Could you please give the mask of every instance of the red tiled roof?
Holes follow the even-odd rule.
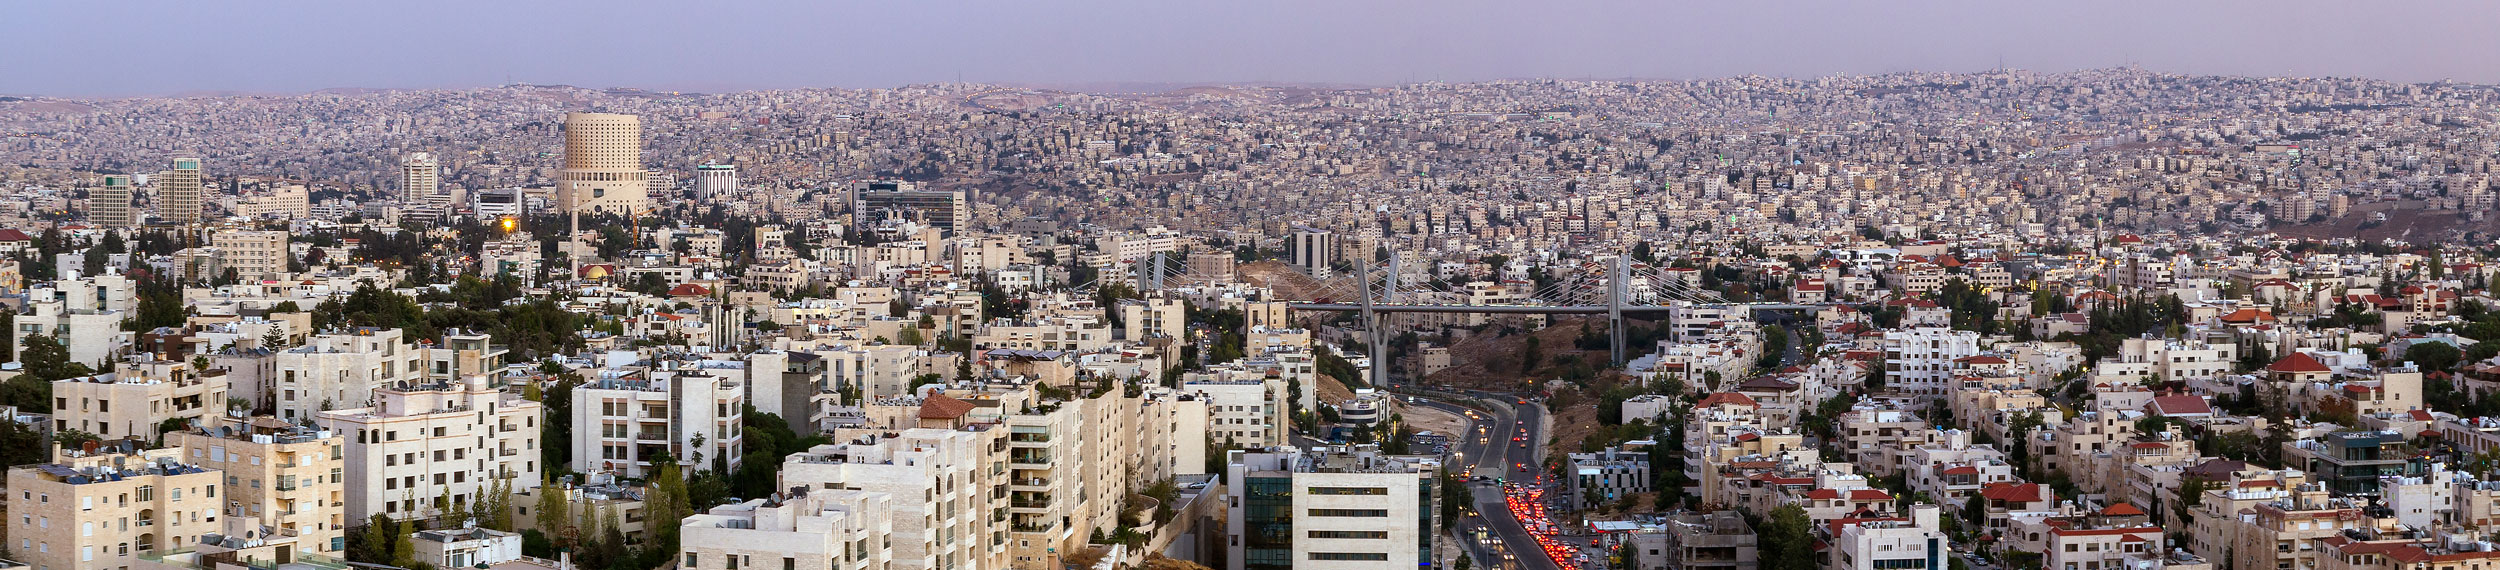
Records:
[[[1868,500],[1877,501],[1887,501],[1892,499],[1891,495],[1885,491],[1872,489],[1855,489],[1850,492],[1850,499],[1864,501]]]
[[[2042,493],[2043,487],[2036,483],[2001,483],[1986,487],[1981,490],[1981,495],[1988,499],[2019,503],[2039,502],[2047,499]]]
[[[940,394],[934,394],[923,401],[918,413],[919,419],[955,419],[960,418],[976,407],[974,404]]]
[[[2107,516],[2139,516],[2146,513],[2130,503],[2123,502],[2114,504],[2104,509],[2100,514]]]
[[[669,296],[699,296],[711,294],[708,289],[700,285],[691,283],[677,285],[669,291]]]
[[[13,228],[8,228],[4,229],[0,229],[0,241],[6,241],[10,242],[21,241],[31,241],[33,238],[21,231]]]
[[[2322,363],[2304,353],[2294,352],[2268,366],[2268,371],[2301,373],[2316,372],[2330,372],[2331,370]]]

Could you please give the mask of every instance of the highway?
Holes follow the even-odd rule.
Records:
[[[1463,470],[1472,467],[1476,475],[1505,478],[1511,481],[1533,481],[1541,473],[1544,411],[1540,404],[1517,405],[1515,400],[1479,399],[1492,413],[1481,413],[1458,445],[1451,469]],[[1547,556],[1508,509],[1501,487],[1489,481],[1468,483],[1470,507],[1481,516],[1459,522],[1456,527],[1464,537],[1461,546],[1476,556],[1477,567],[1561,570]],[[1462,414],[1469,409],[1440,401],[1424,400],[1415,404]],[[1499,541],[1489,546],[1472,540],[1476,529],[1486,530]],[[1517,559],[1506,562],[1501,554],[1507,551]]]

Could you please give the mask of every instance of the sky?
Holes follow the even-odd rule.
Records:
[[[302,1],[199,2],[131,0],[106,2],[12,2],[0,7],[0,94],[86,97],[299,92],[328,88],[467,88],[519,83],[705,91],[811,87],[886,87],[955,80],[1047,86],[1269,82],[1366,85],[1523,78],[1690,79],[1754,74],[1795,77],[1923,71],[1982,71],[2002,66],[2048,72],[2135,65],[2160,72],[2248,76],[2358,76],[2400,81],[2500,82],[2500,6],[2489,0],[2065,0],[1652,0],[962,0],[808,1],[732,0],[697,2],[532,0]]]

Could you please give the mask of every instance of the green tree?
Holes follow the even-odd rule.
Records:
[[[537,495],[534,508],[535,525],[538,530],[560,545],[570,545],[572,540],[571,523],[571,510],[566,497],[566,490],[559,485],[549,484],[540,486],[534,491]]]
[[[1759,531],[1758,549],[1761,570],[1814,570],[1818,565],[1813,547],[1810,521],[1801,507],[1791,504],[1775,508]]]

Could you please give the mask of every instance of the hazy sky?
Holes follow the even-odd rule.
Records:
[[[0,5],[0,93],[88,96],[152,95],[212,91],[294,92],[333,87],[472,87],[517,82],[711,91],[787,87],[877,87],[950,80],[1044,84],[1261,81],[1365,84],[1510,78],[1690,78],[1753,74],[1794,76],[1984,70],[1999,65],[2045,71],[2117,66],[2131,61],[2152,70],[2193,74],[2366,76],[2401,81],[2458,80],[2500,84],[2500,3],[2489,0],[1996,0],[1992,1],[1826,0],[1605,1],[1601,0],[1166,0],[606,1],[27,1]]]

